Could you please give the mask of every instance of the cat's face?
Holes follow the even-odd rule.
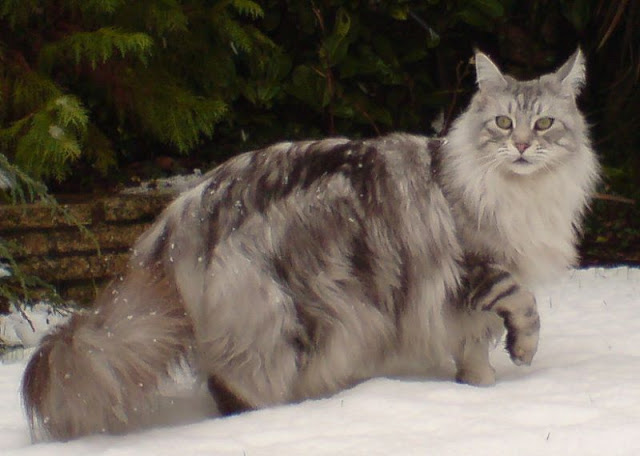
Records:
[[[584,137],[584,123],[576,107],[575,98],[584,81],[584,63],[579,50],[559,71],[531,81],[518,81],[502,74],[494,64],[483,54],[476,54],[476,65],[478,77],[479,91],[474,97],[467,115],[473,116],[472,126],[477,130],[472,137],[477,141],[476,149],[481,166],[494,167],[506,173],[526,175],[553,168],[565,162],[579,147],[578,141]]]

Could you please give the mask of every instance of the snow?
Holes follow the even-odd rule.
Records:
[[[11,276],[11,272],[9,267],[6,265],[0,260],[0,279],[5,277],[9,277]]]
[[[120,193],[131,195],[154,193],[166,193],[176,195],[188,190],[192,188],[200,182],[203,178],[202,173],[200,169],[194,169],[191,174],[177,175],[165,178],[159,178],[148,181],[141,182],[139,185],[126,188]]]
[[[12,306],[12,312],[7,315],[0,315],[0,343],[9,347],[32,347],[36,346],[42,337],[56,326],[66,321],[71,314],[71,309],[59,308],[55,309],[50,305],[44,302],[39,302],[33,306],[19,310]],[[0,268],[0,275],[2,271]]]
[[[7,172],[0,169],[0,189],[5,190],[10,189],[13,185],[13,179],[9,176]]]
[[[499,382],[493,387],[477,388],[442,380],[374,379],[329,398],[263,410],[226,418],[205,420],[177,427],[150,430],[125,436],[94,436],[66,443],[31,444],[18,393],[20,378],[26,360],[0,365],[0,447],[4,456],[27,455],[194,455],[205,454],[247,456],[270,455],[487,455],[640,455],[640,269],[617,268],[579,270],[537,293],[542,322],[541,343],[532,367],[517,367],[511,364],[505,351],[498,348],[491,354]]]

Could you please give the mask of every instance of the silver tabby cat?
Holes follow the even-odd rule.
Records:
[[[447,364],[455,365],[457,381],[477,385],[491,385],[496,378],[487,353],[506,328],[506,348],[515,364],[530,364],[536,351],[540,322],[531,288],[538,281],[555,277],[575,262],[575,237],[599,171],[576,98],[585,81],[584,58],[578,50],[558,71],[524,83],[502,74],[484,53],[475,56],[479,89],[444,141],[401,133],[369,140],[332,139],[279,144],[237,156],[208,173],[201,183],[171,204],[135,246],[127,275],[103,293],[92,312],[82,313],[44,339],[28,365],[23,379],[23,398],[34,438],[67,439],[94,433],[123,433],[145,426],[159,406],[159,386],[174,364],[187,361],[205,382],[222,415],[325,396],[374,376],[411,374]]]

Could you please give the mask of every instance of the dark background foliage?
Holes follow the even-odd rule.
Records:
[[[137,179],[209,167],[238,152],[279,140],[335,135],[368,136],[398,130],[431,134],[443,133],[475,89],[471,58],[474,47],[489,53],[503,69],[527,79],[555,68],[580,45],[588,58],[588,82],[581,103],[592,126],[593,140],[604,166],[605,177],[587,227],[583,255],[586,262],[640,262],[640,203],[632,204],[640,198],[640,93],[640,2],[629,0],[279,0],[3,0],[0,4],[0,155],[0,178],[19,184],[19,171],[46,182],[55,193],[106,191]]]

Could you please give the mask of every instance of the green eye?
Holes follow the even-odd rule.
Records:
[[[504,129],[509,129],[512,127],[512,123],[511,119],[507,116],[497,116],[495,119],[496,124],[499,128]]]
[[[553,124],[554,120],[553,118],[549,117],[541,117],[535,122],[534,127],[536,130],[540,131],[549,129]]]

